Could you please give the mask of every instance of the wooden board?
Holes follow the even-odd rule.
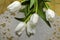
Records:
[[[7,11],[7,6],[14,1],[16,0],[0,0],[0,14],[2,14],[6,9]],[[22,0],[18,0],[20,1]]]
[[[49,4],[54,11],[55,11],[58,16],[60,16],[60,0],[52,0]]]

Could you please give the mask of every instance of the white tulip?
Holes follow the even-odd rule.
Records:
[[[27,23],[21,22],[17,25],[17,26],[15,30],[15,33],[16,31],[19,36],[24,30],[25,30],[26,24]]]
[[[30,20],[32,24],[37,24],[39,17],[37,13],[35,13],[31,16]]]
[[[53,10],[49,9],[47,10],[46,11],[46,17],[47,21],[51,21],[55,16],[55,12]]]
[[[18,1],[14,1],[14,2],[7,7],[7,8],[10,12],[14,12],[20,10],[21,6],[21,3]]]
[[[28,35],[33,34],[35,34],[35,29],[36,25],[33,25],[29,20],[27,23],[27,33]]]

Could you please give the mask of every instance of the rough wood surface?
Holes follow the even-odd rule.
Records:
[[[1,14],[5,11],[7,10],[7,6],[14,1],[16,0],[0,0],[0,14]],[[20,1],[22,0],[17,0]]]

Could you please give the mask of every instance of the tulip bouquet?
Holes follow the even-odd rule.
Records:
[[[8,10],[13,13],[17,11],[24,12],[25,16],[24,18],[14,18],[16,19],[20,21],[21,21],[17,26],[15,30],[15,32],[19,35],[21,35],[24,30],[26,29],[26,32],[28,36],[32,36],[30,35],[35,34],[35,28],[38,22],[39,17],[41,17],[46,23],[50,28],[51,26],[49,22],[50,21],[52,21],[55,16],[55,12],[54,11],[50,9],[49,5],[46,3],[52,1],[50,0],[22,0],[24,1],[19,2],[21,1],[15,1],[7,7]]]

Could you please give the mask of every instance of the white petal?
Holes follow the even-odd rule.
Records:
[[[35,13],[31,16],[30,21],[34,24],[36,24],[38,21],[39,17],[37,13]]]
[[[15,30],[16,32],[21,30],[26,27],[26,24],[24,22],[20,22],[17,26]]]
[[[17,31],[17,35],[21,35],[25,29],[25,27],[23,28],[18,32]]]
[[[21,6],[21,3],[18,1],[14,1],[14,2],[7,7],[7,8],[10,12],[14,12],[20,10]]]
[[[50,9],[46,10],[46,19],[49,20],[54,18],[55,16],[55,12]]]
[[[29,35],[32,34],[30,33],[35,34],[35,27],[37,26],[33,25],[29,20],[27,23],[27,34]]]
[[[47,9],[43,8],[43,12],[46,12],[46,10]]]
[[[32,34],[30,22],[27,22],[27,30],[28,36],[31,32]]]

